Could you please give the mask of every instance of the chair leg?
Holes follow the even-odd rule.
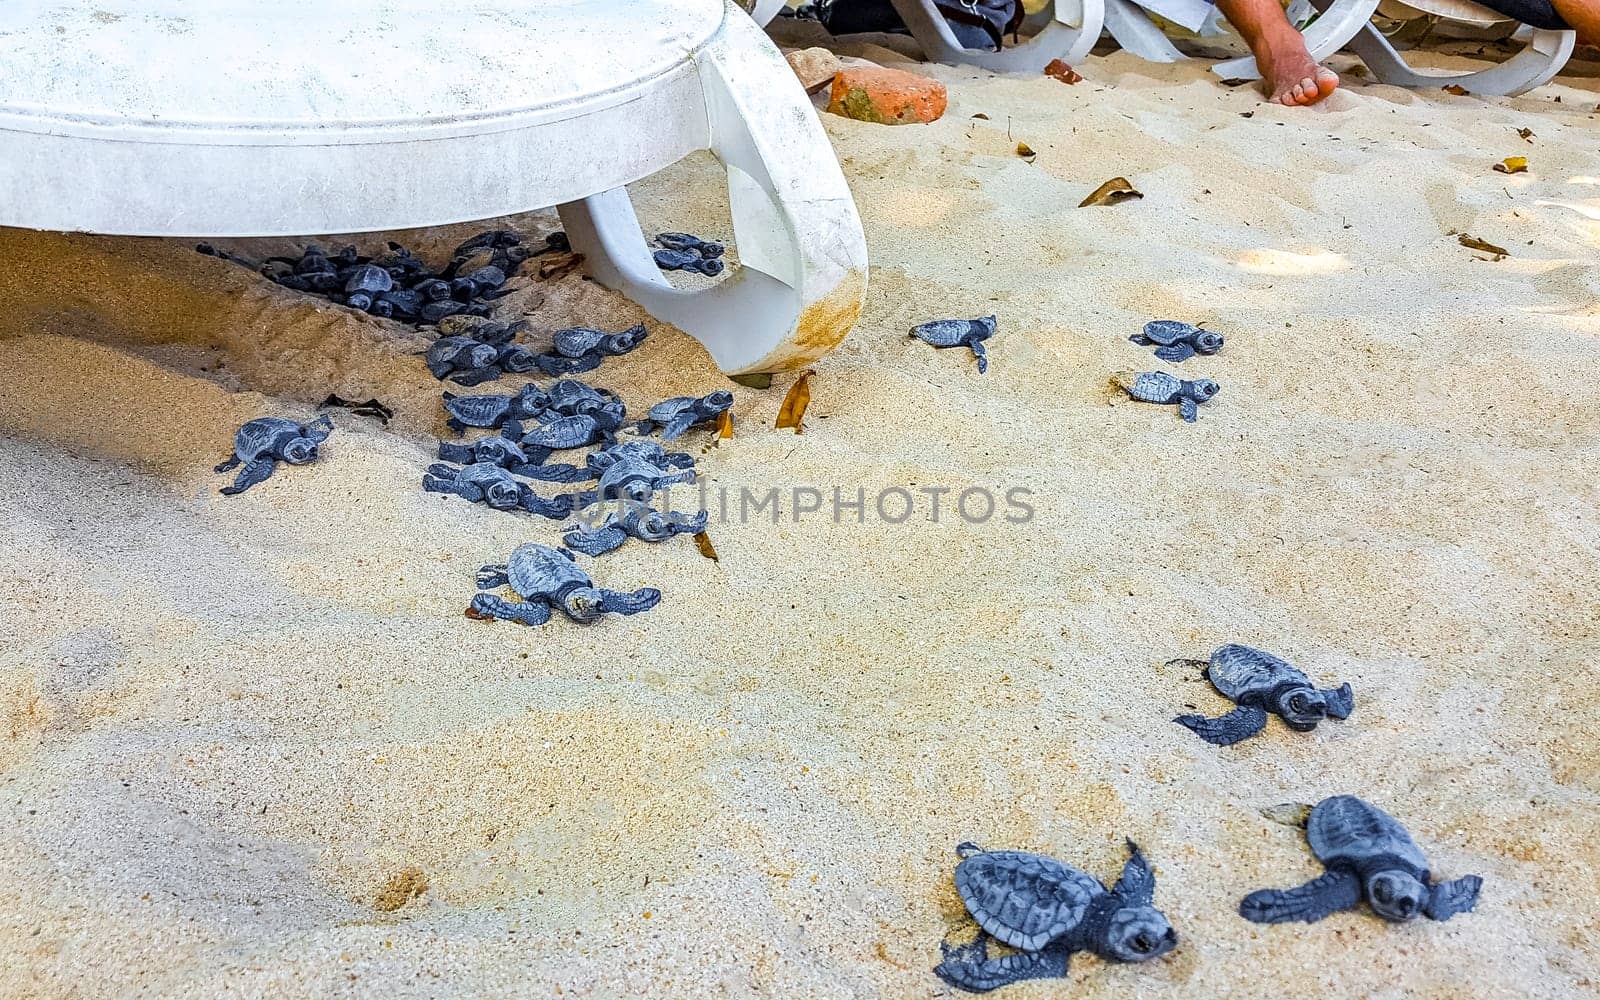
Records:
[[[995,52],[969,49],[962,46],[931,0],[890,0],[927,56],[937,62],[971,65],[997,72],[1039,73],[1054,59],[1076,64],[1086,58],[1101,34],[1105,17],[1104,0],[1055,0],[1053,14],[1047,25],[1027,41]]]
[[[625,190],[617,188],[559,208],[573,248],[585,254],[592,277],[626,294],[658,319],[674,324],[703,343],[724,373],[735,374],[781,371],[802,366],[833,349],[858,319],[867,286],[867,254],[859,217],[831,146],[811,104],[778,51],[756,25],[742,14],[727,19],[723,33],[697,55],[710,124],[711,148],[727,169],[733,226],[740,266],[717,284],[700,290],[676,289],[657,269]]]
[[[1532,30],[1526,47],[1509,59],[1489,69],[1464,74],[1424,72],[1412,68],[1386,37],[1369,23],[1351,40],[1350,47],[1372,71],[1375,78],[1382,83],[1415,88],[1438,87],[1448,84],[1458,85],[1473,93],[1496,96],[1515,96],[1546,83],[1564,67],[1573,52],[1576,40],[1576,32],[1538,29]]]
[[[1369,24],[1379,0],[1327,0],[1318,6],[1322,13],[1302,34],[1312,58],[1320,63],[1348,44]],[[1212,67],[1213,72],[1226,79],[1259,79],[1261,75],[1252,55],[1218,63]]]
[[[1167,36],[1149,17],[1144,10],[1130,0],[1105,0],[1104,28],[1124,50],[1147,61],[1163,63],[1172,63],[1187,60],[1187,56],[1175,47]]]
[[[761,27],[767,26],[777,15],[785,5],[785,0],[755,0],[749,10],[749,14],[755,24]]]

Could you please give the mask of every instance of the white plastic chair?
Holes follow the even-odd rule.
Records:
[[[927,57],[935,62],[970,65],[1002,73],[1039,73],[1055,59],[1075,64],[1087,57],[1100,36],[1105,18],[1105,0],[1056,0],[1046,13],[1028,19],[1038,29],[1026,40],[998,51],[964,48],[931,0],[890,0],[893,6]],[[768,23],[782,5],[781,0],[751,0],[755,5],[752,15],[760,25]],[[763,21],[761,14],[770,4],[771,11]]]
[[[0,3],[0,28],[8,47],[0,66],[0,225],[124,235],[210,237],[332,234],[429,226],[496,217],[554,205],[593,276],[699,340],[730,375],[799,367],[836,346],[859,315],[868,276],[864,238],[853,201],[814,109],[776,48],[732,0],[500,0],[493,4],[440,5],[431,0],[377,0],[356,4],[308,0],[96,0],[87,3]],[[704,148],[726,166],[739,266],[710,288],[680,291],[656,268],[624,187]]]
[[[1379,82],[1408,87],[1436,87],[1447,84],[1458,85],[1473,93],[1498,96],[1515,96],[1548,82],[1566,65],[1576,44],[1576,32],[1568,30],[1530,29],[1525,47],[1509,59],[1488,69],[1468,73],[1438,72],[1414,69],[1376,26],[1369,22],[1350,40],[1349,47],[1364,61]],[[1485,27],[1513,21],[1497,12],[1466,0],[1382,0],[1383,13],[1398,20],[1428,15]],[[1319,6],[1328,0],[1311,0]]]
[[[1317,6],[1321,14],[1302,31],[1310,56],[1320,64],[1348,44],[1364,29],[1368,26],[1380,0],[1326,0]],[[1252,55],[1213,64],[1212,71],[1225,79],[1259,79],[1261,75]]]

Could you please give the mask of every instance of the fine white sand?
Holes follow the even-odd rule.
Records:
[[[687,541],[629,545],[593,565],[602,585],[661,587],[662,605],[638,618],[530,630],[464,618],[476,568],[558,528],[419,490],[441,417],[419,334],[277,288],[180,243],[0,233],[0,996],[930,996],[949,992],[931,975],[941,937],[972,934],[950,881],[957,841],[1049,852],[1111,880],[1130,836],[1146,849],[1182,945],[1143,967],[1076,958],[1067,982],[1017,986],[1007,997],[1571,997],[1595,992],[1597,963],[1600,500],[1600,175],[1594,81],[1571,79],[1510,101],[1353,85],[1313,112],[1272,107],[1192,66],[1156,67],[1119,55],[1089,61],[1080,85],[931,68],[951,89],[949,115],[929,128],[826,121],[863,212],[875,266],[862,324],[817,371],[804,435],[771,429],[788,377],[766,392],[736,387],[734,440],[687,439],[713,489],[1032,488],[1032,522],[967,524],[927,505],[901,525],[814,516],[713,524],[718,564]],[[1447,923],[1392,927],[1356,911],[1311,926],[1253,927],[1232,912],[1242,893],[1314,874],[1301,834],[1259,810],[1344,792],[1366,795],[1407,822],[1442,876],[1484,875],[1479,911]],[[1216,715],[1226,706],[1192,671],[1162,665],[1231,640],[1262,645],[1358,692],[1351,720],[1218,751],[1168,721],[1191,705]],[[216,493],[234,427],[261,413],[308,415],[328,392],[396,408],[390,427],[340,411],[323,459],[232,499]],[[1156,316],[1202,321],[1228,337],[1225,353],[1180,368],[1224,385],[1195,426],[1166,409],[1113,398],[1108,375],[1155,362],[1125,338]],[[644,347],[589,376],[632,404],[727,386],[693,340],[655,323]],[[650,226],[729,235],[710,166],[695,161],[638,187]],[[540,333],[574,322],[616,327],[643,317],[634,305],[575,276],[518,293]],[[990,372],[904,336],[915,321],[999,314]],[[1122,174],[1146,196],[1112,208],[1074,207],[1099,182]],[[400,236],[436,255],[473,227]],[[1501,261],[1458,245],[1458,231],[1509,249]],[[1528,174],[1491,172],[1508,155],[1528,156]],[[538,236],[548,215],[512,220]]]

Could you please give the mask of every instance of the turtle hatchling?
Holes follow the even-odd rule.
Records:
[[[1214,355],[1222,349],[1224,341],[1221,335],[1188,323],[1172,320],[1155,320],[1146,324],[1142,333],[1129,335],[1129,341],[1142,346],[1156,345],[1154,356],[1170,363],[1180,363],[1196,355]]]
[[[1221,389],[1217,382],[1208,379],[1182,380],[1166,372],[1129,372],[1117,372],[1112,382],[1136,400],[1161,404],[1178,404],[1183,421],[1195,422],[1198,415],[1198,405],[1213,399]]]
[[[1049,857],[1017,851],[985,852],[972,843],[959,844],[955,883],[962,901],[982,930],[974,942],[956,948],[941,942],[943,961],[933,970],[945,983],[970,992],[984,992],[1024,980],[1065,976],[1071,952],[1090,951],[1115,962],[1139,962],[1159,957],[1174,948],[1178,938],[1165,915],[1152,904],[1156,878],[1136,845],[1128,841],[1130,856],[1117,883],[1109,890],[1095,877]],[[989,936],[1018,951],[994,960],[988,956]]]
[[[481,592],[473,597],[467,613],[473,618],[508,620],[531,626],[544,624],[550,617],[553,609],[562,611],[572,621],[585,624],[594,622],[608,613],[631,615],[647,611],[659,602],[662,593],[654,588],[644,588],[628,593],[596,588],[587,574],[575,564],[573,554],[566,550],[534,543],[524,543],[514,550],[507,564],[485,566],[479,571],[477,582]],[[488,591],[508,585],[520,596],[519,601],[508,601]]]
[[[1312,851],[1326,869],[1324,874],[1295,888],[1258,890],[1245,897],[1239,905],[1239,914],[1256,923],[1315,922],[1335,912],[1351,909],[1365,899],[1372,910],[1387,921],[1407,922],[1421,915],[1440,922],[1475,907],[1483,880],[1472,874],[1446,882],[1433,882],[1427,860],[1407,830],[1388,813],[1354,796],[1342,795],[1321,800],[1310,812],[1305,832]]]
[[[232,485],[219,489],[223,495],[236,495],[265,480],[272,474],[278,461],[301,466],[318,458],[320,445],[333,430],[331,420],[324,414],[308,424],[302,424],[294,420],[276,417],[261,417],[247,422],[236,431],[233,454],[214,468],[217,473],[226,472],[243,463],[243,467]]]
[[[599,476],[598,495],[601,499],[625,498],[636,501],[645,501],[655,492],[676,485],[695,482],[696,474],[692,469],[673,472],[636,457],[624,457],[610,463]]]
[[[530,449],[543,449],[544,453],[535,458],[539,462],[550,451],[578,448],[599,443],[611,444],[614,440],[613,431],[608,421],[587,414],[579,414],[551,419],[524,433],[520,439],[523,446]]]
[[[657,249],[652,256],[658,268],[663,271],[680,271],[694,273],[709,277],[714,277],[722,273],[725,267],[724,261],[715,257],[707,258],[688,250],[666,249]]]
[[[1259,734],[1266,726],[1269,712],[1278,715],[1293,731],[1310,732],[1325,718],[1346,719],[1353,709],[1353,693],[1348,682],[1335,689],[1319,690],[1299,669],[1271,654],[1245,645],[1229,644],[1219,647],[1208,661],[1176,660],[1168,663],[1202,666],[1205,678],[1223,695],[1239,706],[1232,711],[1215,719],[1196,714],[1179,715],[1174,720],[1214,745],[1228,746]]]
[[[572,513],[572,501],[570,497],[543,498],[526,485],[517,481],[507,469],[485,462],[477,462],[459,468],[437,463],[429,466],[422,483],[424,491],[453,494],[474,503],[482,503],[501,511],[520,510],[553,519],[565,518]]]
[[[508,437],[502,433],[463,443],[440,441],[437,456],[440,460],[464,465],[476,463],[486,463],[511,470],[529,463],[529,458],[519,441]]]
[[[499,378],[503,371],[498,365],[500,348],[466,337],[448,336],[435,341],[426,352],[427,366],[436,379],[449,380],[465,386],[471,386]]]
[[[446,424],[459,433],[470,427],[494,429],[502,427],[509,421],[532,418],[543,412],[549,404],[549,397],[533,383],[528,383],[514,395],[488,394],[484,395],[460,396],[447,392],[443,394],[444,406],[449,416]]]
[[[639,503],[630,503],[622,513],[610,512],[604,523],[592,528],[580,524],[569,526],[563,539],[568,548],[592,557],[610,552],[621,546],[630,537],[651,543],[659,543],[679,534],[695,534],[707,528],[709,512],[701,511],[693,517],[677,512],[664,513]]]
[[[993,336],[997,328],[997,316],[990,316],[969,320],[947,319],[925,323],[911,329],[909,334],[937,348],[943,349],[967,346],[977,359],[980,374],[987,372],[988,360],[984,341]]]
[[[662,440],[673,440],[695,425],[713,422],[723,413],[728,411],[733,403],[733,396],[728,390],[718,390],[701,397],[675,397],[661,402],[650,408],[646,419],[635,426],[635,433],[647,434],[658,428],[662,429]]]

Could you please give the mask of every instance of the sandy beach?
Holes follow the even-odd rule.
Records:
[[[1004,997],[1570,997],[1600,993],[1600,676],[1600,266],[1600,83],[1575,75],[1511,100],[1352,84],[1313,110],[1279,108],[1192,65],[1154,66],[1117,53],[1086,62],[1079,85],[923,66],[950,87],[950,111],[935,125],[890,128],[823,116],[862,212],[873,260],[861,324],[816,370],[804,434],[772,429],[789,374],[764,391],[733,385],[735,438],[685,437],[710,491],[911,491],[918,505],[904,524],[819,514],[714,518],[715,563],[687,540],[628,545],[592,564],[602,586],[661,588],[661,606],[641,616],[529,629],[466,619],[476,571],[524,541],[556,542],[560,523],[505,514],[419,489],[444,423],[421,332],[276,287],[185,242],[0,232],[0,951],[0,995],[11,997],[943,996],[938,943],[973,934],[951,881],[958,841],[1049,853],[1112,881],[1131,837],[1150,857],[1179,948],[1137,967],[1077,956],[1066,981],[1021,983]],[[1359,909],[1312,925],[1252,926],[1234,912],[1242,894],[1316,875],[1302,835],[1261,810],[1358,793],[1405,820],[1442,877],[1484,876],[1476,913],[1393,928]],[[1357,694],[1351,719],[1216,749],[1169,720],[1229,707],[1194,671],[1163,665],[1234,640],[1266,648]],[[1152,317],[1193,320],[1227,336],[1225,352],[1181,367],[1223,385],[1195,425],[1113,393],[1112,372],[1158,365],[1126,339]],[[235,498],[217,495],[235,428],[264,413],[309,417],[329,393],[392,406],[391,424],[337,410],[323,457]],[[586,377],[642,409],[661,398],[731,387],[696,342],[652,320],[645,345]],[[636,186],[645,227],[731,236],[715,165],[694,159]],[[575,276],[525,286],[503,304],[542,334],[575,323],[616,329],[647,317],[627,300]],[[926,489],[1032,490],[1026,523],[931,515]],[[965,351],[937,351],[905,335],[918,321],[997,314],[986,376]],[[395,235],[422,255],[444,255],[476,225]],[[1145,196],[1113,207],[1076,208],[1100,182],[1121,174]],[[551,212],[508,220],[533,236],[556,228]],[[234,241],[239,252],[299,249],[296,241]],[[1501,260],[1459,244],[1462,232],[1507,249]],[[1519,154],[1531,169],[1508,177],[1490,166]]]

